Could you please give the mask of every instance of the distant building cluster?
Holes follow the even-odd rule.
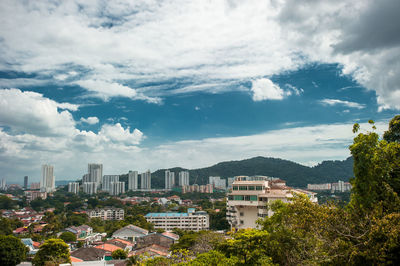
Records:
[[[307,185],[307,189],[317,191],[329,191],[329,189],[332,193],[337,192],[342,192],[351,191],[351,184],[348,182],[340,181],[340,179],[337,183],[333,183],[313,184],[309,184]]]
[[[103,220],[123,220],[124,218],[124,209],[120,208],[98,208],[100,209],[88,210],[86,212],[90,219],[91,218],[99,218]]]
[[[195,185],[190,185],[182,186],[182,193],[194,192],[207,193],[213,193],[213,187],[211,184],[203,185],[193,184]]]

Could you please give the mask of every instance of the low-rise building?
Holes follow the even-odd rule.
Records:
[[[89,210],[86,212],[90,219],[91,218],[100,218],[103,220],[123,220],[124,218],[124,210],[121,208],[114,208],[110,207],[112,208],[103,208],[99,209]]]
[[[228,193],[227,210],[227,219],[232,228],[240,229],[249,228],[256,228],[256,220],[268,216],[272,216],[273,212],[268,207],[269,203],[279,200],[286,202],[293,197],[293,194],[300,194],[308,196],[312,202],[317,202],[316,193],[311,192],[304,190],[287,187],[285,181],[264,176],[255,176],[251,177],[245,176],[236,176],[232,186],[232,190]]]
[[[155,229],[163,229],[167,231],[171,231],[175,228],[194,231],[207,230],[209,229],[209,215],[204,211],[200,211],[196,212],[192,209],[189,209],[187,213],[179,213],[175,212],[167,213],[148,213],[145,217],[147,221],[153,223]]]
[[[136,238],[144,236],[148,234],[148,230],[146,230],[137,226],[133,225],[128,225],[118,230],[113,233],[112,238],[117,238],[126,240],[131,241],[135,241]]]
[[[47,198],[47,192],[36,191],[34,190],[30,190],[28,191],[24,191],[24,195],[25,195],[28,202],[29,202],[38,198],[40,198],[44,200]]]

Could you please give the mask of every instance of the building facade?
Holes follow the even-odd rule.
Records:
[[[79,183],[77,182],[70,182],[68,185],[68,192],[76,194],[80,193],[79,192]]]
[[[83,185],[83,192],[87,194],[92,195],[97,193],[97,183],[95,182],[84,182]]]
[[[89,165],[88,163],[88,174],[86,182],[94,182],[96,183],[98,187],[102,184],[101,183],[103,175],[103,165],[101,164],[90,163]]]
[[[128,178],[128,190],[130,190],[134,191],[138,190],[138,172],[136,171],[129,171]]]
[[[232,228],[238,229],[255,228],[257,227],[256,223],[257,219],[272,216],[273,212],[268,207],[269,204],[274,201],[279,200],[286,202],[293,197],[293,194],[300,194],[308,196],[312,202],[317,202],[316,193],[310,192],[305,190],[295,189],[286,186],[285,181],[278,179],[274,180],[265,176],[255,176],[251,177],[245,176],[236,176],[232,186],[232,190],[228,193],[227,210],[227,219]]]
[[[175,181],[175,173],[168,170],[166,170],[165,173],[165,189],[172,189],[174,187]]]
[[[25,195],[28,202],[29,202],[38,198],[40,198],[44,200],[47,198],[47,192],[37,191],[39,190],[34,191],[26,190],[28,191],[24,191],[24,195]]]
[[[218,176],[209,176],[209,184],[213,185],[214,188],[219,189],[226,190],[226,179],[222,179]]]
[[[24,189],[28,189],[28,176],[24,176]]]
[[[103,220],[123,220],[124,218],[124,210],[120,208],[104,208],[100,209],[88,210],[87,213],[90,219],[91,218],[99,218]]]
[[[190,185],[189,184],[189,172],[187,171],[183,171],[179,172],[179,186],[181,187]]]
[[[147,190],[151,189],[151,173],[149,169],[147,172],[141,174],[141,189]]]
[[[42,178],[40,184],[40,189],[42,192],[46,192],[50,193],[55,191],[55,185],[54,168],[52,165],[44,164],[46,165],[42,165]]]
[[[114,182],[118,182],[119,180],[119,175],[104,175],[102,178],[102,190],[110,193],[111,187],[111,183]]]
[[[154,229],[163,229],[166,231],[171,231],[175,228],[194,231],[207,230],[209,229],[209,215],[204,211],[200,211],[196,212],[190,208],[187,213],[148,213],[145,217],[147,221],[154,224]]]
[[[115,195],[113,196],[119,195],[125,193],[125,182],[121,182],[117,181],[118,182],[111,182],[110,186],[110,190],[109,191],[110,195]]]

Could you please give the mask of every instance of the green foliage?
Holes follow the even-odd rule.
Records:
[[[136,255],[135,255],[128,257],[126,260],[126,264],[127,266],[131,266],[138,265],[140,261],[141,261],[140,256]]]
[[[118,249],[112,252],[112,258],[115,259],[126,259],[128,256],[128,252],[122,249]]]
[[[36,266],[44,266],[46,262],[50,262],[55,264],[66,263],[70,263],[70,255],[68,246],[63,240],[59,239],[48,239],[41,245],[39,250],[36,254],[32,262]]]
[[[21,241],[21,240],[13,236],[1,236],[0,234],[0,265],[9,266],[13,266],[18,264],[22,261],[25,260],[28,250],[28,249]]]
[[[393,119],[392,118],[389,124],[389,130],[384,133],[383,138],[388,142],[395,142],[399,143],[400,141],[400,115],[396,115]]]
[[[182,264],[180,265],[197,266],[207,265],[212,266],[223,266],[238,265],[239,260],[235,257],[228,258],[222,253],[221,252],[212,250],[206,253],[203,253],[197,256],[197,258],[187,263]],[[267,264],[262,264],[265,265],[269,265]]]
[[[156,258],[151,258],[144,261],[144,265],[149,266],[169,266],[170,264],[170,260],[166,258],[162,257],[154,257]]]
[[[17,203],[8,197],[3,195],[1,195],[0,198],[0,209],[7,210],[13,209],[17,207]]]
[[[76,235],[71,232],[63,232],[60,236],[59,238],[63,240],[63,241],[67,243],[74,242],[75,242],[77,238],[76,239]]]
[[[360,133],[355,137],[350,149],[354,159],[354,174],[355,178],[351,180],[352,188],[351,206],[366,211],[372,209],[374,204],[383,203],[385,209],[389,212],[400,211],[400,207],[396,200],[397,196],[400,191],[400,143],[396,142],[388,142],[384,140],[379,140],[379,135],[371,131],[366,134]],[[389,197],[393,201],[388,201]]]
[[[23,223],[17,218],[11,219],[3,217],[0,217],[0,235],[11,235],[13,230],[15,230],[15,229],[23,226]]]

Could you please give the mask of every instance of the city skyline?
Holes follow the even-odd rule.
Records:
[[[103,174],[122,174],[134,169],[141,173],[149,169],[168,169],[174,167],[190,169],[201,168],[225,161],[238,160],[259,156],[281,158],[310,166],[325,160],[344,160],[350,155],[348,148],[354,137],[351,126],[358,121],[363,130],[370,130],[369,119],[374,119],[379,134],[387,129],[387,122],[400,111],[400,70],[397,62],[400,55],[400,42],[398,36],[400,2],[395,0],[371,1],[248,1],[242,2],[228,1],[195,2],[178,0],[155,2],[74,1],[58,2],[44,0],[32,1],[0,1],[0,44],[0,171],[8,183],[21,183],[25,175],[31,183],[41,179],[40,165],[47,163],[55,166],[56,180],[71,180],[80,178],[89,162],[107,163]]]

